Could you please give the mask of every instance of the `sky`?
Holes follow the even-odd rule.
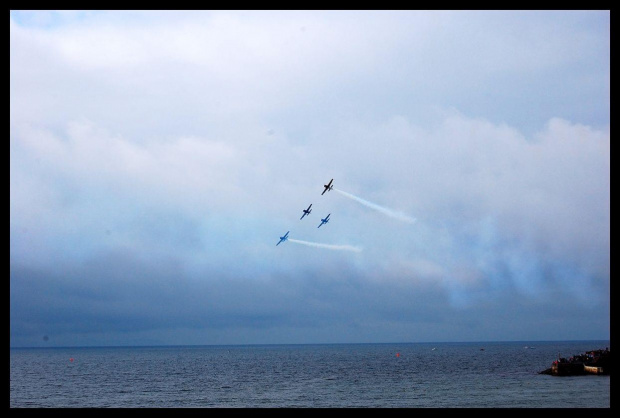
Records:
[[[605,340],[610,339],[610,11],[278,11],[12,11],[10,18],[10,347],[174,345]],[[334,188],[321,195],[331,178]],[[299,220],[310,203],[313,212]],[[288,230],[289,240],[276,245]],[[317,228],[328,213],[330,222]]]

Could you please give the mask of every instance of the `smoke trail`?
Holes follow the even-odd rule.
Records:
[[[346,192],[334,188],[334,190],[349,198],[354,200],[370,208],[378,211],[382,213],[395,219],[409,223],[413,223],[417,220],[400,212],[396,212],[392,210],[378,205],[374,203],[370,202]]]
[[[339,245],[325,244],[305,241],[289,238],[288,241],[314,247],[324,248],[328,249],[337,250],[343,250],[348,251],[361,252],[363,248],[347,245]]]

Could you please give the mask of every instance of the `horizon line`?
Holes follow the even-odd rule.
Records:
[[[219,347],[242,346],[271,346],[296,345],[300,346],[305,345],[372,345],[405,344],[473,344],[514,343],[542,343],[565,342],[581,342],[604,341],[610,342],[610,338],[605,339],[579,339],[557,340],[497,340],[475,341],[436,341],[414,342],[351,342],[329,343],[242,343],[220,344],[162,344],[140,345],[95,345],[89,346],[85,345],[69,346],[10,346],[10,349],[60,349],[67,348],[71,349],[88,348],[162,348],[185,347]]]

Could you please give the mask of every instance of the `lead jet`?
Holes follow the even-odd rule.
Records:
[[[284,236],[280,237],[280,241],[276,244],[276,246],[283,242],[284,241],[288,240],[288,235],[290,231],[287,231],[287,232]]]
[[[323,190],[322,195],[327,191],[334,189],[332,184],[333,180],[332,178],[329,183],[325,185],[324,186],[324,192]]]
[[[310,214],[312,210],[311,209],[312,204],[310,204],[308,208],[302,211],[304,212],[300,219],[300,220],[304,218],[305,216]]]
[[[324,224],[328,223],[329,221],[330,214],[329,213],[326,217],[321,219],[321,223],[320,224],[317,228],[319,228]]]

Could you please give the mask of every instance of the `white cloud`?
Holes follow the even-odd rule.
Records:
[[[527,244],[528,251],[540,251],[549,257],[561,259],[566,253],[583,263],[594,258],[604,263],[609,260],[609,134],[555,119],[533,140],[529,140],[512,128],[452,114],[435,131],[425,131],[398,118],[403,124],[396,132],[392,122],[369,132],[363,141],[368,147],[355,149],[353,145],[359,138],[347,139],[347,131],[336,136],[343,144],[349,142],[354,150],[339,169],[343,176],[336,179],[336,188],[355,191],[362,198],[419,219],[409,238],[399,238],[399,244],[386,246],[392,251],[421,233],[432,233],[430,247],[449,253],[461,251],[460,233],[479,239],[481,220],[495,219],[494,235],[502,242],[514,239]],[[69,189],[89,190],[87,195],[168,208],[194,217],[211,210],[225,211],[230,215],[251,211],[259,218],[298,209],[310,198],[306,189],[294,190],[306,173],[315,176],[312,159],[285,163],[289,169],[280,166],[286,155],[300,154],[321,155],[312,145],[299,147],[288,141],[273,139],[246,148],[225,137],[218,141],[195,137],[180,137],[163,142],[125,138],[84,122],[71,123],[61,135],[30,127],[14,128],[12,143],[16,157],[39,168],[29,174],[17,163],[11,166],[13,206],[26,208],[40,196],[64,196]],[[363,216],[381,228],[381,224],[394,227],[383,215],[365,213],[363,207],[351,208],[356,202],[335,201],[339,208],[346,208],[350,217],[338,221],[356,229],[356,217]],[[451,226],[446,240],[441,241],[438,229],[447,222]],[[56,185],[45,178],[60,180]],[[81,205],[78,194],[74,204]],[[38,183],[43,190],[32,189]],[[369,238],[377,234],[365,231]],[[328,195],[332,202],[339,197]],[[341,158],[331,155],[326,160]]]
[[[608,41],[583,24],[589,13],[561,15],[563,20],[555,22],[551,13],[546,21],[544,13],[470,12],[307,12],[241,13],[220,11],[199,13],[167,14],[119,12],[77,21],[74,25],[42,29],[11,24],[11,79],[12,99],[11,118],[79,116],[125,130],[145,121],[165,130],[167,125],[149,115],[165,112],[176,128],[183,127],[193,134],[208,124],[229,124],[234,113],[279,119],[284,111],[285,120],[325,123],[334,116],[380,117],[393,114],[416,115],[427,105],[456,105],[473,116],[485,109],[489,114],[502,110],[490,120],[532,120],[531,108],[539,109],[536,121],[564,115],[550,114],[539,103],[546,104],[547,98],[571,92],[557,81],[584,81],[580,60],[588,59],[592,80],[600,80],[588,91],[609,90],[605,66],[594,65],[601,56],[600,45]],[[502,111],[506,99],[522,103],[518,93],[509,88],[522,88],[523,81],[540,91],[527,90],[529,105]],[[588,101],[588,92],[575,90],[573,108]],[[577,79],[558,79],[557,67],[568,68],[562,74],[576,74]],[[24,92],[29,92],[29,100],[20,101]],[[604,15],[593,13],[594,18],[603,19]],[[541,20],[553,23],[541,26]],[[478,94],[485,90],[487,99]],[[472,107],[474,114],[463,107]]]
[[[300,281],[319,274],[327,284],[355,279],[356,286],[386,286],[385,295],[401,290],[443,293],[439,301],[466,310],[488,297],[515,292],[533,301],[558,287],[588,307],[578,291],[583,285],[602,306],[608,293],[610,253],[610,134],[604,75],[609,73],[603,50],[592,48],[609,30],[590,28],[591,22],[609,20],[606,14],[412,12],[215,12],[203,13],[111,13],[65,16],[62,24],[25,22],[22,18],[11,18],[10,148],[11,154],[11,260],[29,264],[37,259],[44,266],[62,259],[65,266],[127,251],[146,263],[169,256],[192,281],[209,281],[217,274],[259,281]],[[333,177],[337,188],[417,221],[405,224],[333,192],[321,196],[322,184]],[[290,229],[294,239],[365,248],[360,255],[285,244],[274,250],[278,236]],[[575,92],[564,88],[565,81],[599,79]],[[587,108],[595,117],[582,116],[585,96],[604,105]],[[333,222],[317,231],[315,220],[331,212]],[[313,215],[299,222],[302,209],[313,203]]]

